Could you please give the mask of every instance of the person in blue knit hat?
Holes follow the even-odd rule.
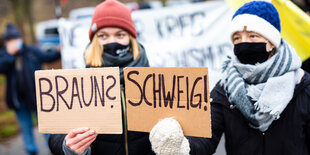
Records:
[[[182,139],[189,142],[185,144],[179,149],[190,147],[190,154],[213,154],[215,151],[223,133],[225,133],[225,144],[227,154],[238,155],[294,155],[299,154],[306,155],[310,155],[310,75],[301,69],[301,60],[294,49],[285,39],[281,38],[281,29],[280,20],[278,12],[272,3],[264,1],[252,1],[245,4],[236,11],[232,18],[231,25],[231,39],[234,46],[234,55],[225,62],[223,66],[223,76],[211,92],[211,108],[212,138],[208,139],[188,137],[177,137],[172,133],[166,131],[172,130],[176,131],[178,122],[165,119],[159,122],[152,130],[150,134],[150,139],[152,147],[160,141],[156,148],[159,151],[170,149],[168,144],[174,139]],[[183,131],[179,127],[178,132]],[[193,149],[199,147],[198,151]]]
[[[32,112],[36,112],[35,89],[35,85],[34,74],[35,70],[40,70],[43,62],[50,62],[59,59],[60,55],[59,51],[42,51],[37,48],[33,46],[27,45],[23,42],[22,35],[14,25],[10,23],[6,24],[6,29],[3,34],[4,46],[0,51],[0,74],[4,74],[6,77],[6,103],[8,108],[14,110],[18,121],[25,148],[25,151],[29,154],[38,154],[38,148],[35,142],[33,131]]]

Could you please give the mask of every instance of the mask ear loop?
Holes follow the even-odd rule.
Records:
[[[271,49],[268,51],[272,52],[273,50],[273,48],[269,48]]]
[[[272,57],[276,52],[277,51],[273,48],[270,48],[269,52],[268,50],[269,54],[268,59]],[[267,40],[265,41],[266,45],[269,41]]]
[[[272,52],[273,50],[273,48],[269,48],[271,49],[267,52]],[[267,40],[265,41],[266,45],[269,41]]]

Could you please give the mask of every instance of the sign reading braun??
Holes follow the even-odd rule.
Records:
[[[110,95],[110,91],[115,87],[116,83],[116,78],[112,75],[107,75],[106,77],[102,75],[98,77],[96,76],[90,75],[87,77],[82,77],[78,78],[74,76],[67,77],[60,75],[56,75],[54,79],[50,79],[48,78],[42,77],[38,79],[39,86],[40,104],[41,106],[40,111],[46,112],[50,112],[54,110],[59,111],[59,105],[61,101],[69,111],[73,106],[73,102],[78,104],[77,108],[89,107],[93,103],[96,107],[99,102],[103,108],[105,105],[105,100],[107,99],[111,100],[115,100],[116,96]],[[43,105],[44,101],[43,96],[49,97],[52,101],[52,105],[49,106]],[[85,97],[85,93],[90,93],[89,99]],[[70,97],[65,99],[64,94],[68,94]],[[55,85],[52,85],[52,80],[54,80]],[[68,90],[70,84],[72,89]],[[47,89],[46,91],[43,91],[43,87]],[[91,81],[88,83],[84,82],[86,81]],[[107,86],[107,82],[111,84]],[[52,93],[53,89],[55,93]],[[90,91],[84,91],[88,89]],[[113,105],[110,106],[113,108]]]
[[[56,70],[44,70],[35,72],[37,105],[39,132],[44,133],[67,133],[71,130],[78,127],[87,126],[93,129],[98,133],[109,133],[118,134],[122,133],[122,117],[120,99],[120,92],[119,71],[119,67],[113,67],[111,68],[98,68],[78,69]]]

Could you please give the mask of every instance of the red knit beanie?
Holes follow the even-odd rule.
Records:
[[[137,33],[131,16],[131,12],[129,8],[125,5],[123,3],[119,2],[116,0],[107,0],[96,6],[92,19],[92,22],[91,27],[89,31],[89,37],[91,41],[92,41],[94,34],[99,30],[104,27],[116,27],[124,29],[134,37],[136,38],[137,37]]]

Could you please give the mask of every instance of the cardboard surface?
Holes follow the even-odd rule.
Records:
[[[111,68],[97,68],[79,69],[57,70],[44,70],[35,72],[36,91],[37,103],[38,119],[39,133],[67,133],[75,128],[82,127],[88,127],[95,130],[97,133],[118,134],[122,134],[122,115],[120,97],[119,67],[113,67]]]
[[[173,117],[179,122],[186,136],[205,137],[211,137],[211,123],[210,104],[209,100],[210,96],[209,92],[208,75],[208,68],[155,68],[151,67],[147,68],[140,67],[124,68],[125,79],[128,128],[128,130],[137,131],[149,132],[159,120],[169,117]]]

